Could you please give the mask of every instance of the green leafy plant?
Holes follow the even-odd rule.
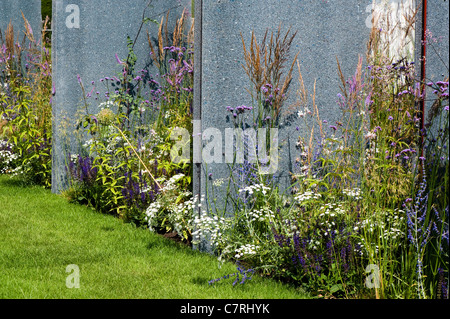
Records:
[[[6,77],[1,79],[1,103],[0,108],[2,115],[2,133],[13,146],[13,152],[18,155],[18,170],[26,180],[47,187],[51,186],[51,170],[52,158],[51,154],[52,130],[51,104],[52,88],[50,52],[45,41],[48,19],[45,20],[40,43],[35,39],[29,23],[24,16],[25,34],[23,45],[15,42],[15,35],[11,23],[6,31],[5,37],[1,36],[2,44],[2,54],[0,67],[5,68]]]

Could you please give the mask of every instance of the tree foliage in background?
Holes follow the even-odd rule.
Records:
[[[42,17],[44,21],[47,16],[50,18],[51,21],[52,15],[52,0],[43,0],[41,1],[41,5]]]

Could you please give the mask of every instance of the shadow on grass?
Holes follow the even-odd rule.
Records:
[[[199,251],[184,243],[179,240],[172,239],[160,234],[156,234],[156,238],[147,244],[147,250],[168,249],[174,252],[174,249],[177,253],[181,253],[187,256],[198,256],[202,254],[207,254],[207,253]]]
[[[112,232],[116,230],[116,228],[112,226],[103,226],[102,225],[101,230],[107,232]]]
[[[197,276],[197,277],[192,278],[191,282],[196,285],[201,286],[209,286],[209,282],[211,279],[209,278]]]
[[[23,180],[18,178],[12,178],[9,176],[8,175],[4,175],[4,177],[0,179],[0,186],[8,187],[27,188],[34,186],[36,186],[31,183]]]

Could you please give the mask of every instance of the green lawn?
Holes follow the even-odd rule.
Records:
[[[0,175],[0,298],[19,299],[59,299],[90,298],[138,299],[136,298],[163,299],[242,299],[266,298],[271,299],[308,298],[306,294],[277,282],[257,276],[243,285],[232,286],[232,279],[221,281],[213,286],[208,285],[208,281],[236,271],[234,264],[227,263],[219,270],[216,258],[206,254],[195,251],[143,229],[138,229],[111,216],[102,215],[82,206],[70,204],[63,198],[39,187],[23,186],[19,180]],[[72,264],[78,265],[80,272],[80,288],[66,288],[66,279],[71,273],[66,272],[66,267]]]

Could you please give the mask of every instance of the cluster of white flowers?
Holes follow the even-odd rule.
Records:
[[[305,191],[307,192],[296,194],[294,197],[295,200],[300,204],[311,199],[319,199],[323,196],[322,195],[317,193],[313,193],[312,191]]]
[[[20,166],[16,168],[11,170],[10,172],[9,170],[10,177],[12,177],[24,174],[24,170],[23,166]]]
[[[340,203],[325,203],[319,210],[323,212],[318,216],[327,216],[334,217],[339,215],[343,215],[345,214],[345,210],[342,208],[342,204]]]
[[[85,149],[89,149],[92,144],[94,143],[94,139],[92,138],[88,140],[83,144],[83,146]]]
[[[308,247],[314,249],[312,250],[317,250],[318,248],[319,246],[320,248],[321,242],[317,240],[311,239],[308,243]]]
[[[145,219],[148,224],[150,231],[154,231],[154,227],[158,226],[155,222],[156,218],[161,210],[165,210],[167,214],[167,220],[172,225],[174,230],[179,234],[183,234],[187,231],[190,231],[193,227],[193,214],[195,206],[201,207],[196,196],[191,198],[191,192],[186,192],[181,194],[183,197],[190,198],[178,204],[176,201],[168,201],[161,197],[150,204],[145,213]]]
[[[296,234],[298,235],[300,234],[299,230],[297,226],[293,221],[289,219],[285,219],[284,222],[284,229],[286,233],[286,236],[291,237],[292,237]]]
[[[192,229],[193,225],[193,220],[192,215],[197,202],[196,198],[192,198],[188,200],[178,204],[173,204],[168,207],[169,212],[168,217],[169,222],[173,225],[174,229],[178,234],[182,234],[186,231]]]
[[[365,138],[370,140],[375,139],[377,135],[376,136],[376,132],[370,131],[369,131],[365,134]]]
[[[11,146],[8,142],[4,140],[0,140],[0,148],[7,148]]]
[[[106,153],[109,154],[114,154],[117,150],[118,146],[124,141],[123,137],[117,135],[117,131],[114,127],[110,125],[105,128],[105,133],[107,137],[107,141],[103,144],[106,145]],[[125,141],[124,145],[129,145]]]
[[[307,176],[310,169],[309,165],[305,165],[307,164],[303,165],[299,167],[297,167],[296,171],[298,172],[298,176],[300,177],[304,177]]]
[[[356,228],[357,226],[358,228],[363,230],[366,232],[371,234],[372,233],[380,226],[377,222],[370,219],[365,219],[358,223],[358,225],[354,227]],[[381,227],[382,229],[382,226]]]
[[[199,243],[202,238],[206,238],[211,241],[212,246],[226,246],[226,240],[223,235],[225,231],[231,227],[231,220],[223,217],[213,216],[208,215],[205,210],[202,210],[200,217],[196,216],[194,220],[194,224],[195,230],[192,234],[193,238],[193,243],[195,244]]]
[[[312,113],[309,109],[308,107],[304,107],[304,109],[299,111],[298,110],[297,116],[298,114],[298,117],[302,118],[306,116],[307,115],[312,115]]]
[[[325,219],[320,223],[320,225],[325,227],[325,231],[324,235],[327,236],[333,229],[336,234],[340,233],[339,232],[336,228],[336,223],[338,218],[340,218],[346,214],[346,211],[342,208],[342,204],[340,203],[327,203],[318,210],[322,212],[318,215],[321,219]]]
[[[265,207],[259,210],[255,209],[251,211],[248,213],[249,221],[252,222],[257,222],[255,221],[263,222],[267,221],[269,222],[274,220],[275,216],[275,215],[269,208]]]
[[[163,186],[163,190],[166,191],[174,190],[176,187],[176,182],[185,176],[185,175],[181,173],[176,175],[175,175],[170,178]]]
[[[109,100],[105,102],[102,102],[99,106],[100,110],[107,109],[109,109],[114,106],[114,107],[118,107],[117,103],[112,102],[114,101]]]
[[[391,213],[386,213],[387,219],[386,217],[387,224],[390,226],[386,229],[385,234],[385,236],[387,236],[392,239],[402,238],[406,235],[405,234],[401,229],[404,224],[406,221],[405,217],[405,212],[402,210],[397,208]]]
[[[403,228],[406,221],[404,215],[404,211],[399,209],[394,209],[393,211],[377,212],[378,216],[365,219],[358,223],[354,230],[362,229],[369,237],[373,236],[374,240],[376,235],[376,242],[380,239],[393,245],[396,240],[404,239],[405,233],[401,229]],[[363,236],[358,244],[363,247],[366,252],[372,250],[378,253],[379,247],[373,243],[368,243]],[[397,245],[401,245],[399,241]],[[363,254],[362,250],[360,253]]]
[[[373,140],[369,140],[368,146],[369,147],[365,149],[365,154],[363,158],[363,162],[364,166],[368,161],[374,160],[372,159],[377,156],[380,152],[378,148],[377,149],[376,144]],[[368,135],[370,133],[369,131]]]
[[[149,132],[150,134],[148,142],[146,143],[147,145],[146,149],[148,149],[148,155],[151,159],[150,158],[150,163],[154,163],[154,161],[160,159],[163,154],[162,150],[159,151],[161,152],[155,152],[154,149],[157,145],[161,145],[165,143],[162,137],[153,129],[152,128]]]
[[[6,83],[5,82],[2,86],[1,84],[0,82],[0,96],[3,96],[7,94],[5,93],[8,89],[8,84]],[[5,119],[4,115],[2,113],[1,119]],[[3,86],[3,91],[2,89]]]
[[[361,192],[362,191],[358,188],[355,188],[351,189],[344,189],[343,192],[345,194],[348,196],[353,198],[354,200],[358,200],[362,199]]]
[[[255,255],[260,247],[256,245],[250,244],[246,244],[236,249],[236,252],[235,257],[238,261],[241,258],[245,256],[251,255]]]
[[[384,217],[384,221],[380,222],[380,226],[382,233],[379,237],[380,239],[385,238],[383,239],[387,241],[391,241],[402,238],[405,236],[404,232],[400,230],[404,224],[405,220],[404,216],[404,211],[399,209],[395,209],[394,211],[388,211],[381,213]]]
[[[172,113],[169,109],[169,111],[165,112],[164,117],[166,119],[168,119],[172,116],[173,112]]]
[[[261,193],[264,195],[266,195],[270,190],[270,188],[262,184],[254,184],[256,185],[251,185],[239,190],[239,193],[243,193],[245,194],[248,192],[249,195],[253,195],[255,193]]]
[[[225,182],[225,178],[217,178],[219,179],[214,179],[213,182],[213,186],[217,187],[221,187],[224,183]]]
[[[146,212],[145,220],[147,221],[150,231],[153,231],[153,221],[161,208],[161,204],[157,201],[154,202],[153,201],[147,209]]]
[[[70,159],[71,162],[75,164],[79,161],[78,160],[79,155],[77,154],[71,154]]]
[[[1,162],[0,170],[0,174],[10,173],[12,169],[11,169],[10,165],[14,160],[18,159],[18,155],[14,153],[7,149],[11,147],[12,145],[11,146],[8,142],[1,140],[0,141],[0,164]]]

